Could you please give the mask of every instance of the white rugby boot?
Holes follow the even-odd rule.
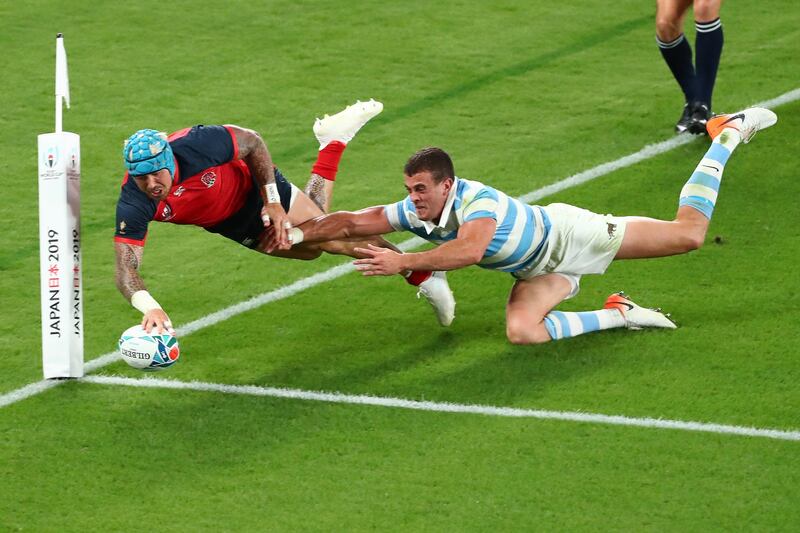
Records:
[[[624,292],[619,292],[608,297],[604,305],[604,309],[616,309],[620,311],[625,320],[625,328],[632,330],[640,330],[646,328],[662,328],[673,329],[677,328],[676,324],[670,319],[668,314],[662,313],[660,309],[650,309],[642,307],[630,300]]]
[[[342,111],[331,116],[326,114],[322,119],[317,118],[313,127],[314,133],[320,144],[320,151],[332,141],[337,141],[347,144],[365,124],[383,110],[383,103],[371,99],[366,102],[359,101],[347,107]]]
[[[421,283],[418,287],[417,297],[424,296],[434,309],[438,320],[441,326],[448,326],[453,322],[455,315],[455,307],[456,303],[452,292],[449,287],[445,271],[435,271],[429,278]]]
[[[727,128],[732,128],[739,131],[741,135],[743,143],[748,143],[758,131],[771,127],[777,122],[777,115],[772,111],[768,109],[759,107],[752,107],[736,113],[717,115],[708,120],[706,128],[711,138],[715,139]]]

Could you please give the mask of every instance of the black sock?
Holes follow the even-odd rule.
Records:
[[[718,18],[709,22],[696,22],[696,58],[697,100],[707,104],[710,110],[712,96],[723,45],[723,31],[720,19]]]
[[[682,34],[677,38],[670,42],[663,42],[656,36],[657,45],[663,57],[684,93],[686,102],[693,102],[696,98],[696,79],[694,67],[692,63],[692,50],[684,34]]]

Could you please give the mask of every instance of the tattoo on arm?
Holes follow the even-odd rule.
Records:
[[[323,212],[327,212],[327,201],[325,187],[325,178],[313,173],[310,178],[305,187],[305,192],[309,197]]]
[[[237,126],[229,125],[228,127],[234,132],[239,149],[239,156],[248,166],[253,177],[259,185],[260,192],[266,202],[266,193],[263,187],[268,183],[275,183],[274,169],[272,159],[266,144],[258,133],[253,130],[242,128]]]
[[[138,270],[141,263],[144,248],[140,246],[136,246],[125,243],[115,243],[116,259],[116,284],[118,289],[126,299],[130,300],[131,296],[136,292],[140,290],[145,290],[144,284],[138,273]]]

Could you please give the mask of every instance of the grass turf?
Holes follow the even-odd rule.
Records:
[[[58,30],[66,35],[74,108],[65,114],[65,128],[81,134],[87,359],[112,350],[119,333],[138,318],[113,287],[113,211],[121,173],[119,145],[130,132],[145,126],[173,130],[195,123],[233,122],[259,130],[288,177],[302,185],[314,156],[313,117],[336,110],[356,98],[377,97],[387,109],[347,148],[334,201],[335,208],[357,208],[402,198],[400,170],[406,156],[423,145],[441,145],[453,154],[459,176],[483,180],[516,196],[667,137],[680,109],[680,94],[652,42],[652,8],[630,2],[570,4],[506,2],[492,7],[460,3],[348,4],[345,26],[341,4],[278,2],[263,6],[98,2],[89,13],[58,1],[0,7],[0,44],[15,63],[1,97],[0,138],[11,178],[0,211],[0,287],[6,312],[0,327],[1,393],[40,379],[35,134],[52,128],[52,38]],[[0,525],[12,529],[135,529],[145,515],[153,529],[326,529],[653,528],[786,529],[799,518],[791,499],[799,470],[795,443],[678,432],[434,414],[167,391],[144,391],[71,383],[0,411]],[[683,419],[793,429],[800,427],[792,331],[800,316],[793,266],[800,242],[793,218],[799,104],[779,108],[780,123],[735,153],[728,165],[706,248],[682,258],[616,263],[604,277],[585,278],[581,294],[563,309],[597,308],[608,293],[624,288],[641,302],[671,310],[682,327],[674,332],[607,332],[535,348],[511,347],[504,339],[503,311],[510,278],[473,268],[450,275],[459,304],[453,329],[441,330],[410,288],[395,279],[364,280],[352,274],[182,338],[183,360],[165,377],[503,405]],[[145,253],[144,280],[179,324],[342,262],[335,257],[304,263],[265,258],[198,229],[153,224]],[[726,43],[714,108],[727,111],[795,89],[797,18],[789,1],[763,6],[725,5]],[[671,217],[679,191],[706,147],[699,141],[551,198],[599,211]],[[118,362],[103,372],[139,375]],[[42,10],[64,15],[42,25]]]

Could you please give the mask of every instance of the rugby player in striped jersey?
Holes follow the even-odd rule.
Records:
[[[639,306],[622,293],[610,295],[602,309],[584,312],[564,312],[555,310],[556,305],[578,293],[581,275],[604,273],[613,260],[660,257],[685,253],[702,247],[716,201],[725,164],[738,143],[747,143],[757,131],[775,124],[777,116],[765,108],[751,108],[732,115],[721,115],[708,121],[708,133],[714,141],[681,191],[675,220],[669,221],[643,217],[622,217],[598,214],[563,203],[540,206],[524,204],[485,184],[456,177],[450,157],[440,148],[426,148],[413,155],[404,166],[404,182],[409,195],[398,203],[368,208],[354,213],[340,212],[319,217],[289,230],[289,238],[294,244],[404,231],[411,232],[439,246],[428,251],[404,254],[371,245],[359,251],[369,256],[354,262],[365,276],[394,274],[407,269],[451,270],[472,265],[508,273],[515,278],[506,309],[506,335],[515,344],[541,343],[610,328],[676,328],[675,324],[661,311]],[[273,236],[266,248],[281,246]]]

